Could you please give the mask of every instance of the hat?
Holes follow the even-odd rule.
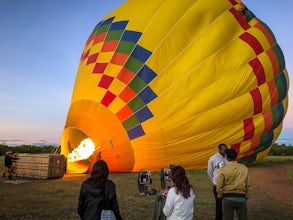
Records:
[[[225,153],[227,157],[228,158],[232,160],[236,160],[237,156],[237,152],[233,149],[227,149],[226,148]]]

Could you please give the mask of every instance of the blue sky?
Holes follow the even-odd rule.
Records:
[[[60,140],[69,107],[80,56],[86,40],[97,23],[106,15],[125,1],[119,0],[104,1],[100,0],[52,0],[48,1],[32,0],[0,0],[0,25],[1,29],[0,40],[0,76],[1,80],[0,93],[0,143],[11,144],[34,144],[38,143],[45,144],[60,144]],[[247,0],[242,2],[272,29],[285,56],[286,64],[291,80],[293,77],[293,31],[290,24],[293,20],[293,0],[281,0],[282,4],[276,0]],[[284,127],[278,142],[293,144],[293,90],[290,86],[289,95],[289,107],[284,123]]]

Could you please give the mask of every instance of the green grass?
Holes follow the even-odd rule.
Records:
[[[250,168],[254,169],[257,168],[261,167],[260,168],[276,166],[288,164],[292,164],[293,156],[266,156],[261,162],[250,167]]]
[[[70,219],[80,219],[76,211],[80,186],[82,181],[86,179],[87,175],[75,175],[65,177],[60,179],[42,180],[33,180],[29,179],[31,182],[19,184],[9,184],[7,178],[0,177],[0,219],[4,220],[49,219],[59,220]],[[111,173],[109,178],[113,180],[116,184],[118,200],[123,218],[131,220],[151,220],[153,212],[156,196],[138,196],[137,173]],[[253,220],[262,219],[283,219],[281,220],[292,219],[293,214],[292,205],[284,203],[278,198],[268,192],[261,189],[254,189],[253,195],[248,201],[249,219]],[[214,199],[212,193],[212,186],[207,176],[206,170],[199,170],[197,171],[188,171],[187,174],[190,181],[196,189],[195,212],[194,220],[205,220],[214,219]],[[260,169],[268,167],[273,167],[292,164],[293,157],[268,156],[262,162],[248,168],[252,172],[256,169]],[[153,173],[153,188],[160,192],[160,173]],[[0,169],[3,170],[3,156],[0,159]],[[292,181],[292,170],[289,170],[288,175]]]
[[[288,179],[292,181],[293,181],[293,170],[288,170],[287,173]]]

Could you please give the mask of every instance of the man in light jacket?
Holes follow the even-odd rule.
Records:
[[[219,144],[218,148],[218,152],[217,152],[212,156],[210,158],[208,162],[208,170],[207,170],[209,178],[210,178],[213,184],[213,193],[215,198],[216,208],[215,219],[218,220],[222,220],[222,203],[220,198],[218,198],[216,187],[217,182],[218,174],[219,169],[224,166],[228,162],[226,158],[225,157],[225,151],[227,148],[227,146],[226,145],[222,143],[223,144]]]

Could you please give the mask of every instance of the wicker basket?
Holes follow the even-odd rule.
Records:
[[[17,155],[17,159],[14,163],[16,176],[23,177],[41,179],[50,179],[59,178],[63,177],[64,173],[66,173],[66,159],[64,155],[58,154],[34,154],[22,153]]]

